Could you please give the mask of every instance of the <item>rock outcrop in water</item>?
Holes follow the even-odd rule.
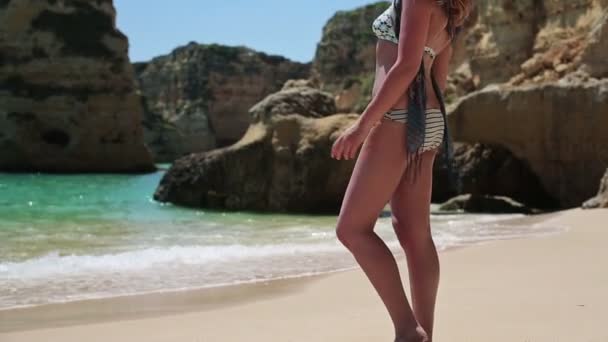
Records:
[[[86,1],[82,0],[57,1],[45,0],[4,0],[0,5],[0,169],[15,171],[88,172],[127,172],[150,171],[155,169],[151,156],[143,141],[141,98],[136,94],[133,70],[128,58],[128,40],[115,26],[115,11],[111,0]]]
[[[329,157],[332,143],[342,130],[356,120],[358,114],[334,114],[335,108],[332,104],[330,95],[308,87],[290,87],[266,98],[251,109],[252,123],[243,137],[233,145],[206,152],[193,154],[177,159],[161,181],[154,196],[155,200],[188,206],[242,210],[305,212],[337,212],[355,161],[337,161]]]
[[[135,64],[135,69],[141,90],[145,98],[146,118],[146,141],[155,154],[157,161],[171,161],[184,154],[206,151],[233,143],[242,137],[250,122],[247,112],[251,106],[269,94],[279,90],[288,79],[308,77],[310,68],[308,64],[297,63],[280,56],[270,55],[243,47],[233,47],[214,44],[198,44],[193,42],[176,49],[167,55],[157,57],[148,62]]]

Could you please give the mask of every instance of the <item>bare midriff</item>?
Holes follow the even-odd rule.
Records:
[[[381,39],[378,39],[376,47],[376,67],[374,84],[372,92],[372,97],[374,97],[386,78],[386,76],[396,61],[398,56],[398,45],[389,41]],[[431,78],[430,77],[430,69],[434,60],[430,56],[425,53],[423,56],[425,67],[425,84],[427,100],[426,108],[439,108],[439,103],[433,91]],[[407,86],[403,86],[403,93],[395,104],[392,109],[400,109],[407,108],[408,104],[407,90]]]

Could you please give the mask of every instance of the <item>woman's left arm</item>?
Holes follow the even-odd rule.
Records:
[[[332,145],[331,156],[336,159],[351,159],[355,157],[359,147],[373,127],[407,90],[419,69],[421,64],[428,32],[430,19],[434,0],[404,0],[404,5],[402,9],[402,22],[399,33],[398,56],[396,61],[389,71],[383,83],[364,111],[358,118],[356,122],[342,133]]]
[[[371,128],[374,124],[380,120],[384,113],[391,109],[397,101],[407,90],[420,68],[423,56],[425,45],[430,24],[430,20],[433,7],[433,0],[404,0],[403,3],[401,17],[401,25],[399,33],[398,56],[396,61],[389,71],[383,83],[364,111],[359,117],[360,125],[367,128]]]

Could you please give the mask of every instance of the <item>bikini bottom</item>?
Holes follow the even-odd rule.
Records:
[[[423,145],[421,147],[421,152],[432,149],[438,148],[442,142],[444,135],[444,124],[445,124],[441,110],[437,108],[426,108],[426,116],[425,137]],[[393,109],[383,115],[383,119],[397,122],[405,124],[407,123],[407,109]]]

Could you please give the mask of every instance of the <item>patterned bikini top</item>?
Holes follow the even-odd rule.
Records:
[[[395,7],[392,2],[389,7],[373,21],[372,26],[372,30],[375,35],[380,39],[389,41],[397,45],[399,41],[395,30],[396,22],[395,24],[396,14]],[[430,57],[434,59],[436,55],[436,53],[431,47],[425,46],[424,50]]]
[[[424,61],[422,61],[418,73],[408,87],[408,100],[407,139],[406,144],[408,153],[407,157],[409,166],[413,163],[412,167],[407,167],[407,172],[412,172],[415,178],[421,166],[420,149],[424,142],[426,128],[426,94]],[[444,137],[443,160],[447,171],[448,185],[458,193],[462,193],[462,183],[455,170],[452,143],[448,128],[448,122],[442,92],[435,78],[431,67],[431,77],[433,89],[439,102],[444,121]],[[372,22],[372,30],[378,38],[398,44],[399,29],[401,16],[401,0],[393,0],[391,5]],[[436,56],[436,52],[431,48],[425,45],[424,50],[433,60]],[[452,30],[451,20],[449,20],[447,29],[450,37],[454,37],[456,31]]]

